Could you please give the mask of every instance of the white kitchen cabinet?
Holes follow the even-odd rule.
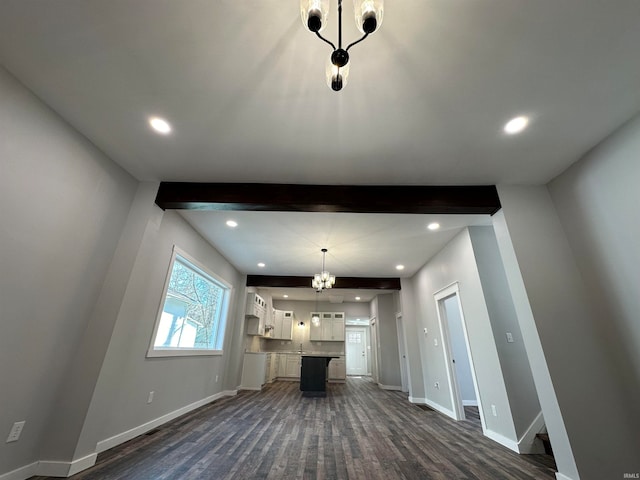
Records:
[[[286,354],[286,364],[285,377],[292,378],[300,378],[300,359],[301,359],[300,355],[294,354]]]
[[[344,355],[337,358],[331,359],[328,369],[328,377],[330,381],[338,382],[342,382],[346,381],[346,364]]]
[[[320,312],[312,312],[311,315],[312,320],[316,315],[321,320],[317,322],[310,321],[310,341],[320,341],[324,340],[323,336],[321,314]]]
[[[265,356],[266,356],[266,360],[264,378],[264,382],[265,384],[270,382],[271,380],[270,373],[271,375],[271,365],[273,361],[273,355],[270,353],[266,353]]]
[[[278,361],[277,376],[280,377],[285,377],[286,375],[287,361],[287,355],[279,352],[278,357]]]
[[[310,341],[344,341],[345,337],[344,335],[345,321],[343,312],[315,312],[311,315],[318,315],[320,319],[320,323],[311,322],[310,333]]]
[[[273,353],[269,355],[271,355],[271,359],[269,375],[269,382],[273,382],[276,379],[277,375],[278,366],[279,354]]]
[[[266,301],[256,293],[248,293],[245,314],[247,321],[247,326],[246,333],[249,335],[264,335],[265,331],[265,325],[267,309],[266,306]]]
[[[345,341],[345,326],[344,313],[334,313],[331,323],[330,336],[327,340],[338,341]]]
[[[266,362],[266,353],[252,353],[248,352],[244,354],[241,384],[241,389],[246,390],[261,390],[262,386],[265,382]]]
[[[284,340],[292,340],[293,329],[294,313],[291,311],[274,310],[273,329],[270,338]]]

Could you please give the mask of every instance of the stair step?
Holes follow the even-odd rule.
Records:
[[[542,441],[545,449],[545,453],[549,455],[553,456],[553,452],[550,441],[549,436],[547,433],[540,433],[535,436],[538,438]]]

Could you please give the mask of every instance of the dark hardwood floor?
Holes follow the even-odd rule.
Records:
[[[221,399],[99,455],[97,465],[70,478],[75,480],[238,479],[364,479],[368,480],[413,479],[433,479],[532,480],[555,479],[555,464],[549,455],[518,455],[483,436],[478,423],[473,419],[455,422],[435,411],[421,408],[408,402],[404,393],[380,390],[368,377],[349,378],[346,384],[329,384],[326,398],[303,398],[297,382],[276,382],[265,387],[262,392],[240,392],[237,396]],[[49,477],[32,477],[41,480]]]

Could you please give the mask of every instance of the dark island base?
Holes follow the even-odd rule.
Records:
[[[329,363],[332,358],[340,358],[336,356],[302,356],[300,388],[303,397],[326,397],[326,393],[327,371]]]

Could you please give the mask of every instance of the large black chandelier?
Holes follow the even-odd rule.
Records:
[[[332,47],[333,51],[330,57],[330,62],[327,66],[327,83],[335,91],[339,91],[346,85],[349,71],[349,49],[355,45],[361,42],[380,27],[383,17],[383,0],[354,0],[354,6],[356,26],[364,36],[350,44],[346,48],[342,48],[342,0],[338,0],[338,46],[325,38],[319,33],[327,26],[329,6],[330,0],[301,0],[301,13],[303,24],[321,39]]]

